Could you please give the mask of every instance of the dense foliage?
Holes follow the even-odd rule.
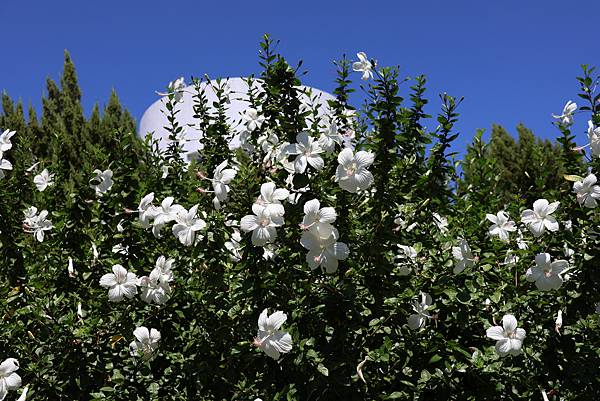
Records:
[[[249,79],[248,108],[237,122],[226,119],[229,95],[226,80],[207,82],[193,78],[194,113],[204,136],[197,160],[188,165],[180,157],[184,128],[177,120],[183,81],[173,81],[163,99],[171,133],[169,149],[162,153],[150,138],[140,141],[134,134],[134,123],[113,94],[102,116],[97,106],[89,119],[84,118],[73,65],[67,56],[60,88],[49,79],[40,125],[32,109],[26,123],[21,105],[3,96],[0,197],[0,303],[3,315],[0,339],[0,359],[17,358],[0,366],[0,396],[17,399],[15,374],[19,374],[30,399],[185,400],[381,400],[395,399],[456,400],[543,399],[593,400],[600,391],[600,329],[598,320],[600,240],[596,231],[600,217],[595,207],[600,191],[588,171],[597,171],[600,148],[600,112],[593,68],[584,67],[580,95],[586,103],[574,117],[590,119],[590,152],[576,148],[570,130],[574,112],[568,106],[557,120],[558,144],[538,141],[522,126],[517,143],[497,126],[488,144],[479,132],[461,163],[450,152],[461,100],[443,93],[434,131],[426,130],[425,76],[401,81],[398,67],[381,67],[360,52],[356,64],[344,58],[337,62],[336,98],[322,114],[315,99],[303,93],[296,73],[266,36],[260,51],[261,73]],[[364,107],[354,111],[352,70],[362,72]],[[243,147],[230,152],[227,142],[239,134]],[[207,105],[206,90],[216,91],[219,102]]]

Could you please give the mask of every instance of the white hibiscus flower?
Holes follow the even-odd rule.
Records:
[[[148,228],[150,225],[150,220],[154,218],[156,214],[156,207],[153,206],[152,203],[154,199],[154,193],[152,192],[143,197],[140,202],[138,208],[138,219],[142,228]]]
[[[38,191],[43,192],[48,186],[52,186],[54,184],[53,180],[54,174],[50,174],[48,170],[44,169],[42,172],[34,177],[33,181]]]
[[[590,119],[588,122],[588,135],[589,145],[591,150],[592,156],[600,156],[600,127],[595,127],[592,121]]]
[[[103,287],[108,288],[108,293],[109,301],[114,302],[119,302],[125,297],[132,299],[137,293],[137,284],[138,280],[135,274],[127,271],[123,266],[116,264],[112,268],[113,273],[109,273],[102,276],[100,280],[100,285]]]
[[[316,170],[321,170],[324,166],[324,160],[319,156],[323,151],[318,141],[315,140],[305,132],[300,132],[296,137],[297,143],[288,145],[285,152],[289,155],[297,155],[294,162],[295,172],[301,174],[305,172],[308,165],[309,165]]]
[[[147,303],[155,303],[161,305],[167,301],[170,291],[170,287],[160,282],[161,274],[160,270],[155,268],[151,272],[149,276],[144,276],[139,279],[140,295],[143,301]]]
[[[452,251],[455,261],[455,266],[453,270],[454,274],[458,274],[462,272],[465,268],[474,266],[476,259],[473,255],[470,248],[466,240],[460,238],[459,246],[455,247],[452,247]]]
[[[266,118],[262,115],[254,108],[247,108],[241,115],[242,121],[245,125],[248,132],[252,132],[257,129],[260,129]]]
[[[240,222],[240,229],[245,232],[252,232],[252,243],[256,246],[263,246],[270,242],[274,241],[277,236],[276,227],[283,225],[284,221],[282,216],[277,214],[271,214],[267,208],[259,204],[255,203],[252,207],[253,215],[248,215],[243,217]]]
[[[188,246],[193,245],[196,237],[196,232],[205,228],[207,223],[202,219],[196,216],[198,207],[200,205],[192,206],[189,211],[183,210],[176,215],[176,223],[172,228],[173,233],[183,245]]]
[[[303,233],[300,241],[301,245],[309,251],[306,256],[306,260],[310,268],[313,270],[320,266],[324,266],[326,273],[333,273],[338,269],[338,260],[345,260],[349,254],[349,248],[345,243],[337,241],[339,237],[338,231],[332,227],[315,226],[313,230],[306,231]]]
[[[171,258],[167,258],[162,255],[157,258],[155,265],[155,269],[160,273],[160,283],[168,283],[173,281],[173,271],[172,273],[173,264],[175,260]]]
[[[432,303],[432,298],[429,294],[421,292],[419,301],[413,301],[413,309],[415,312],[415,314],[411,314],[408,319],[408,324],[411,329],[418,329],[424,326],[429,318],[431,317],[427,310]]]
[[[168,87],[169,93],[173,93],[174,95],[174,101],[177,102],[183,102],[184,88],[185,90],[186,85],[184,77],[180,77],[174,81],[169,82]]]
[[[508,314],[502,318],[502,326],[493,326],[487,329],[486,332],[487,337],[497,341],[495,348],[497,353],[502,357],[509,355],[518,355],[521,351],[522,344],[526,334],[525,330],[521,328],[517,328],[517,321],[514,315]]]
[[[557,260],[551,263],[551,256],[547,253],[543,253],[536,255],[535,260],[536,266],[529,268],[526,273],[526,277],[527,281],[531,282],[535,281],[536,286],[539,290],[544,291],[560,288],[564,280],[561,274],[568,268],[568,262],[565,260]]]
[[[557,210],[560,202],[549,203],[546,199],[537,199],[533,205],[533,210],[529,209],[522,212],[521,217],[521,222],[527,225],[530,230],[535,237],[538,237],[542,235],[547,228],[550,231],[558,231],[559,225],[555,217],[550,215]]]
[[[9,160],[5,159],[4,158],[3,153],[4,152],[0,151],[0,179],[2,179],[6,176],[4,171],[12,170],[13,168],[12,164]]]
[[[21,378],[16,372],[19,368],[19,364],[17,359],[13,358],[9,358],[0,363],[0,401],[4,400],[9,390],[14,390],[18,389],[21,385]]]
[[[92,172],[96,175],[90,180],[90,187],[95,190],[97,196],[101,196],[108,192],[111,188],[113,184],[113,179],[112,181],[113,174],[112,170],[108,169],[104,171],[97,169]]]
[[[595,208],[597,205],[597,200],[600,199],[600,186],[596,185],[597,179],[594,174],[589,174],[587,177],[580,181],[575,182],[573,186],[573,192],[576,193],[576,197],[579,204],[584,206],[588,208]]]
[[[304,216],[301,225],[301,229],[306,230],[316,229],[316,227],[320,227],[321,232],[325,232],[324,230],[332,231],[333,229],[332,223],[335,222],[337,215],[333,207],[327,207],[321,208],[320,203],[317,199],[313,199],[304,203]]]
[[[257,336],[254,340],[253,344],[265,352],[269,356],[275,360],[279,359],[281,353],[287,353],[291,351],[292,347],[292,339],[289,333],[279,329],[287,319],[287,315],[281,311],[278,311],[268,316],[268,310],[265,308],[258,318],[258,332]]]
[[[43,242],[45,236],[44,232],[52,229],[53,227],[52,222],[46,218],[49,214],[47,210],[41,210],[38,216],[37,211],[37,207],[32,206],[24,211],[25,218],[23,221],[23,227],[25,232],[34,234],[34,236],[38,242]]]
[[[561,115],[557,115],[553,114],[553,118],[557,119],[559,124],[565,127],[567,127],[573,124],[573,114],[577,109],[577,103],[569,101],[564,105],[563,111]]]
[[[161,335],[159,331],[153,328],[149,329],[143,326],[136,328],[133,333],[136,338],[130,345],[131,354],[135,356],[141,356],[145,360],[149,360],[158,348],[158,343],[161,338]]]
[[[514,221],[511,221],[508,215],[503,211],[499,211],[496,215],[490,214],[486,214],[486,218],[494,224],[489,228],[490,235],[498,236],[502,241],[509,241],[509,232],[514,232],[517,228],[515,225]]]
[[[0,134],[0,154],[9,150],[12,148],[12,144],[11,139],[16,133],[16,131],[11,131],[7,129]]]
[[[399,275],[404,276],[409,275],[413,268],[416,264],[418,252],[414,247],[410,246],[403,245],[397,244],[397,247],[401,250],[401,254],[394,256],[394,262],[397,267],[397,271]]]
[[[221,163],[215,168],[214,176],[212,180],[212,184],[215,195],[213,202],[214,207],[218,210],[221,208],[221,204],[227,200],[228,196],[229,188],[229,184],[234,178],[237,173],[235,169],[226,169],[227,163],[227,159]]]
[[[263,183],[260,190],[261,194],[255,203],[263,207],[272,215],[282,216],[286,213],[284,207],[281,203],[281,201],[286,200],[289,196],[289,190],[282,188],[276,188],[275,183],[271,182]]]
[[[224,243],[225,248],[228,250],[231,261],[236,262],[240,261],[242,259],[241,244],[241,235],[239,231],[235,229],[231,236],[229,240]]]
[[[450,230],[448,228],[449,224],[447,218],[442,216],[436,212],[433,212],[432,215],[434,223],[440,231],[442,233],[446,233]]]
[[[161,229],[165,224],[176,220],[179,215],[187,212],[185,208],[178,204],[173,204],[174,198],[172,197],[167,197],[161,202],[161,206],[154,209],[151,214],[154,218],[152,231],[155,237],[159,238]]]
[[[336,171],[335,180],[341,188],[349,192],[354,193],[366,189],[372,185],[374,179],[372,174],[366,169],[374,162],[374,156],[371,152],[361,151],[354,154],[351,148],[345,148],[338,154],[338,166]]]
[[[342,136],[339,132],[338,128],[335,122],[329,122],[321,133],[318,141],[322,149],[326,152],[332,152],[335,150],[336,144],[340,146],[343,144],[344,140]]]
[[[354,71],[362,72],[362,80],[367,80],[373,77],[373,72],[372,70],[374,66],[363,51],[356,54],[359,60],[360,61],[354,62],[352,66]]]

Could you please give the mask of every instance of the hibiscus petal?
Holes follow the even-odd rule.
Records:
[[[512,315],[508,314],[503,316],[502,322],[505,332],[513,332],[517,327],[517,322],[516,318]]]
[[[283,312],[281,311],[277,311],[275,312],[269,316],[267,321],[268,329],[273,330],[278,330],[281,326],[287,319],[287,315]]]
[[[274,200],[278,200],[281,201],[287,199],[289,196],[289,191],[286,189],[282,188],[278,188],[273,192],[272,197]]]
[[[321,264],[325,269],[326,273],[330,274],[335,272],[338,268],[339,263],[337,259],[329,252],[324,252],[322,255]]]
[[[568,268],[568,262],[565,260],[557,260],[551,263],[552,271],[553,274],[558,274],[562,273],[562,271]]]
[[[549,278],[548,276],[545,281],[546,289],[547,290],[553,289],[556,290],[560,288],[562,286],[563,280],[561,276],[552,274]]]
[[[127,274],[127,270],[121,265],[117,264],[112,267],[112,270],[114,274],[115,278],[118,283],[124,282],[126,279]]]
[[[305,172],[307,165],[307,157],[302,155],[300,155],[295,159],[294,166],[295,172],[301,174]]]
[[[311,200],[306,202],[303,209],[305,214],[309,214],[313,213],[314,214],[318,214],[319,212],[320,207],[320,203],[317,199],[313,199]]]
[[[318,156],[312,155],[307,157],[307,162],[316,170],[321,170],[324,166],[324,162],[322,158]]]
[[[14,372],[19,369],[19,364],[17,359],[13,358],[7,358],[7,359],[3,361],[0,365],[0,377],[3,377],[8,375],[13,372]]]
[[[318,213],[321,221],[324,222],[328,223],[332,223],[336,220],[337,216],[337,215],[334,208],[332,207],[323,207]]]
[[[498,326],[494,326],[489,328],[486,330],[486,336],[494,340],[502,340],[506,338],[504,334],[504,330],[502,327]]]
[[[529,224],[529,228],[532,233],[535,237],[538,237],[542,235],[544,231],[544,220],[538,220]]]
[[[122,300],[123,299],[123,295],[122,286],[120,285],[115,285],[115,286],[109,289],[108,294],[109,301],[114,302],[118,302]]]
[[[272,182],[268,182],[261,185],[261,190],[260,188],[261,195],[264,200],[268,202],[272,202],[272,196],[275,189],[275,184]]]
[[[514,338],[509,340],[510,346],[509,354],[515,356],[520,354],[521,353],[522,341],[516,338]]]
[[[117,283],[115,279],[115,275],[111,273],[110,273],[103,275],[100,280],[100,285],[107,288],[110,287],[117,285]]]
[[[358,166],[358,167],[362,167],[365,168],[371,165],[374,161],[374,157],[375,157],[373,153],[364,151],[361,151],[357,152],[354,158],[355,159]]]
[[[498,219],[496,215],[492,214],[486,214],[486,219],[495,224],[499,223],[498,222]]]
[[[347,245],[345,243],[341,242],[336,242],[333,246],[332,253],[335,257],[335,258],[339,260],[343,260],[347,258],[349,254],[349,249]]]
[[[137,293],[137,285],[129,283],[128,283],[121,285],[123,294],[124,295],[130,299],[134,297]]]
[[[539,220],[537,216],[535,214],[533,210],[529,209],[522,211],[521,217],[521,221],[525,224],[529,224]]]
[[[413,314],[409,316],[408,320],[408,324],[411,329],[418,329],[423,325],[424,321],[424,320],[420,315],[416,314]]]
[[[496,351],[500,356],[504,356],[508,354],[510,352],[511,348],[511,344],[509,339],[505,338],[505,339],[500,340],[496,343],[495,347]]]
[[[352,150],[349,148],[345,148],[339,153],[338,158],[338,163],[343,166],[346,167],[351,164],[354,160],[354,156]]]
[[[268,312],[269,311],[265,308],[259,316],[258,320],[258,324],[259,330],[266,331],[267,331]]]
[[[539,216],[544,216],[548,214],[549,214],[548,209],[549,204],[547,200],[545,199],[539,199],[534,202],[533,207],[534,212]]]
[[[7,389],[12,390],[18,389],[21,385],[21,378],[18,374],[13,372],[7,376],[2,379],[5,382]]]
[[[267,339],[262,342],[262,344],[258,347],[261,348],[267,355],[275,360],[278,360],[280,356],[280,352],[276,349],[270,340],[271,339]]]
[[[319,248],[320,248],[320,242],[318,237],[311,231],[307,231],[302,234],[300,241],[300,243],[305,249],[310,250],[315,250]]]
[[[251,215],[247,215],[242,218],[240,222],[240,229],[245,232],[249,232],[254,230],[259,227],[258,224],[256,216]]]
[[[526,280],[530,282],[536,281],[543,275],[542,271],[543,270],[538,267],[532,267],[527,270],[526,275]]]
[[[310,138],[307,132],[303,131],[301,131],[301,132],[297,134],[296,139],[297,143],[303,145],[304,145],[305,149],[310,143],[312,138]]]
[[[453,270],[454,275],[455,274],[458,274],[462,272],[466,267],[466,261],[464,260],[459,260],[461,261],[457,261]]]
[[[236,170],[232,169],[227,169],[222,171],[220,181],[225,184],[229,184],[235,177],[237,173]]]
[[[549,204],[546,210],[546,215],[548,215],[554,213],[557,209],[559,207],[560,203],[561,202],[557,201]]]
[[[339,186],[343,189],[351,193],[356,193],[359,189],[359,185],[358,187],[357,182],[354,175],[344,179],[344,178],[340,179],[339,182]]]
[[[558,231],[559,229],[559,225],[556,219],[552,216],[547,216],[543,221],[546,228],[550,231]]]
[[[149,334],[150,341],[154,343],[160,340],[161,339],[161,335],[159,331],[153,328],[150,331],[150,336]]]
[[[290,352],[292,348],[292,339],[290,334],[282,331],[278,331],[273,334],[271,338],[272,343],[273,347],[277,349],[279,352],[284,353]]]

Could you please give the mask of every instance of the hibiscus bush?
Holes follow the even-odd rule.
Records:
[[[77,166],[62,162],[59,155],[35,152],[38,137],[10,106],[0,117],[0,226],[2,323],[0,345],[0,398],[123,400],[403,400],[594,399],[600,392],[599,251],[596,172],[600,153],[600,113],[594,68],[584,66],[579,90],[584,106],[569,102],[555,120],[565,180],[532,203],[526,201],[530,188],[523,188],[509,201],[494,195],[500,175],[495,159],[487,157],[482,132],[477,133],[464,161],[451,152],[461,99],[442,93],[438,114],[429,116],[425,76],[401,80],[399,67],[383,67],[361,52],[356,60],[338,60],[335,96],[323,111],[320,100],[300,87],[299,71],[278,54],[272,40],[266,36],[260,51],[260,73],[248,79],[247,108],[234,122],[225,117],[232,94],[226,80],[206,81],[194,78],[190,87],[182,79],[172,82],[163,98],[170,136],[167,151],[161,151],[150,135],[142,142],[133,134],[115,133],[111,152],[85,149]],[[187,127],[177,120],[184,91],[192,91],[197,127],[204,133],[197,159],[188,164],[181,157]],[[571,130],[575,119],[589,119],[589,146],[577,148]],[[66,132],[76,136],[81,126],[61,124]],[[215,92],[219,101],[208,105],[207,90]],[[241,145],[231,150],[227,144],[235,136]]]

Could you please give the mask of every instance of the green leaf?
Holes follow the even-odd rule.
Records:
[[[444,294],[446,294],[449,298],[453,302],[456,298],[458,291],[452,288],[447,288],[443,290]]]
[[[583,178],[577,175],[565,175],[563,176],[565,180],[573,182],[582,181],[583,179]]]
[[[329,374],[328,368],[323,365],[324,364],[320,364],[322,363],[318,364],[317,369],[319,372],[325,376],[328,376]]]

